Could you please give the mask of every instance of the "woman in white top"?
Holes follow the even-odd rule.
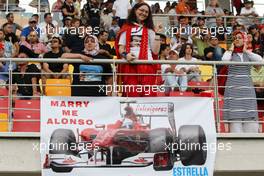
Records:
[[[223,16],[225,15],[223,10],[220,6],[218,0],[210,0],[208,5],[205,11],[205,15],[216,16],[213,18],[207,18],[207,26],[210,27],[216,26],[216,19],[215,17],[219,16]]]
[[[224,99],[224,106],[223,110],[224,120],[230,121],[230,133],[258,133],[258,117],[256,96],[254,87],[250,75],[251,65],[229,65],[227,78],[225,86]],[[249,61],[258,62],[263,62],[261,56],[253,53],[249,50],[247,50],[246,37],[244,33],[239,31],[234,33],[234,40],[232,46],[229,50],[225,52],[222,59],[223,61],[246,62],[251,62]]]
[[[176,67],[176,69],[182,72],[188,73],[187,74],[188,81],[201,81],[201,71],[199,69],[198,65],[190,65],[178,64]],[[194,62],[198,60],[192,56],[193,54],[193,45],[188,43],[187,43],[182,46],[179,56],[180,56],[179,62],[180,61],[189,62],[187,61]]]

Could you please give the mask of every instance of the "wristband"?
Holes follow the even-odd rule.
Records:
[[[122,55],[121,56],[124,58],[126,58],[127,54],[128,53],[124,52],[120,54]]]

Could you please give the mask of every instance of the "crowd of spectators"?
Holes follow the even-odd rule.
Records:
[[[237,12],[236,17],[226,9],[222,9],[218,0],[210,0],[205,10],[201,13],[187,0],[180,0],[176,2],[167,2],[165,8],[161,9],[158,3],[150,6],[143,0],[138,0],[132,3],[124,0],[109,0],[105,2],[98,0],[88,0],[81,9],[81,0],[57,0],[52,6],[51,12],[44,13],[44,21],[40,22],[39,14],[32,15],[28,20],[28,25],[24,27],[15,20],[13,13],[7,13],[6,20],[0,30],[0,58],[36,58],[36,62],[42,58],[78,58],[88,62],[93,59],[112,59],[116,57],[130,61],[139,59],[146,60],[168,60],[191,61],[204,60],[211,61],[232,60],[226,53],[231,50],[239,54],[244,51],[251,52],[247,55],[257,59],[245,57],[247,61],[256,61],[264,55],[264,26],[254,7],[254,2],[249,0],[232,0]],[[197,65],[176,65],[164,64],[160,66],[126,64],[118,67],[119,72],[131,74],[142,74],[142,76],[121,76],[122,84],[135,85],[153,85],[157,83],[155,76],[144,76],[144,74],[155,74],[159,71],[163,72],[162,81],[166,88],[166,93],[173,91],[188,91],[188,81],[202,81],[201,71]],[[71,79],[69,71],[69,64],[61,64],[58,59],[58,63],[43,63],[43,64],[23,62],[12,65],[13,70],[12,83],[20,85],[13,88],[15,94],[24,96],[45,95],[45,86],[40,89],[38,85],[40,78],[44,86],[47,79]],[[81,64],[73,64],[72,96],[101,96],[106,95],[99,91],[98,85],[112,84],[113,80],[111,64],[97,64],[83,63]],[[169,25],[181,30],[173,31],[173,35],[164,35],[164,26],[154,24],[152,14],[163,14],[168,14],[170,21]],[[257,78],[263,76],[263,68],[259,66],[251,67],[251,74],[257,77],[252,79],[255,86],[260,87],[264,85],[263,79]],[[0,62],[0,84],[4,85],[10,81],[7,73],[10,66],[8,62]],[[136,92],[124,92],[123,96],[147,96]],[[234,50],[233,44],[243,36],[243,49],[238,43]],[[256,89],[257,97],[264,97],[262,89]],[[54,21],[55,14],[62,16],[62,21]],[[224,22],[223,15],[233,15],[233,18],[229,18]],[[222,67],[218,66],[216,71],[221,72]],[[234,37],[233,32],[242,34]],[[109,41],[115,43],[115,45],[108,45]],[[152,91],[148,96],[156,96]],[[183,28],[192,30],[182,31]],[[250,74],[247,69],[244,73]],[[255,96],[251,91],[251,97]]]

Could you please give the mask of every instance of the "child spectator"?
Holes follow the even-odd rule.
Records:
[[[165,94],[168,95],[170,91],[180,90],[181,91],[186,91],[187,87],[187,82],[188,84],[186,73],[181,70],[181,71],[176,69],[176,65],[174,64],[163,64],[161,65],[162,79],[163,80],[165,87]],[[160,60],[178,60],[177,52],[173,50],[170,50],[169,45],[162,44],[161,46],[160,53]]]
[[[253,17],[257,17],[258,15],[255,8],[253,7],[254,3],[252,0],[244,0],[244,6],[246,6],[242,8],[241,13],[240,15],[244,17],[245,18],[239,19],[240,23],[242,23],[247,29],[251,24],[252,26],[253,21]]]
[[[112,24],[109,30],[109,38],[111,41],[115,40],[117,34],[120,29],[119,25],[118,24],[118,18],[117,17],[113,17]]]
[[[223,16],[225,15],[223,10],[220,6],[218,0],[210,0],[208,5],[205,11],[205,15],[216,16],[214,17],[219,16]],[[210,27],[216,26],[216,18],[207,18],[207,26]]]
[[[180,64],[176,66],[176,69],[183,73],[183,72],[187,74],[188,81],[201,81],[201,71],[199,69],[198,65],[188,65]],[[183,61],[187,62],[189,61],[193,62],[197,61],[197,59],[193,57],[193,48],[192,44],[187,44],[189,43],[185,44],[184,44],[180,52],[179,57],[180,57],[179,61]]]
[[[0,31],[0,44],[4,46],[4,53],[3,57],[8,58],[12,58],[14,57],[13,48],[13,44],[10,42],[5,40],[5,37],[4,32],[1,28]]]

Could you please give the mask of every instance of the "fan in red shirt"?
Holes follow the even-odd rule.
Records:
[[[151,61],[156,59],[159,52],[160,46],[160,35],[156,35],[154,28],[150,6],[146,3],[137,3],[132,9],[128,17],[127,23],[122,27],[117,37],[115,45],[117,56],[120,59],[125,59],[129,62],[136,60],[146,60]],[[123,96],[131,97],[150,96],[156,96],[156,93],[153,91],[145,89],[147,86],[156,85],[156,76],[152,75],[145,75],[148,74],[156,74],[158,69],[158,65],[144,64],[138,65],[129,63],[125,64],[119,65],[119,73],[126,74],[133,74],[131,75],[124,75],[120,76],[122,83],[122,85],[135,87],[132,89],[125,89],[123,92]],[[144,86],[145,85],[146,87],[140,91],[136,90],[136,86]],[[148,88],[151,89],[151,87]]]

